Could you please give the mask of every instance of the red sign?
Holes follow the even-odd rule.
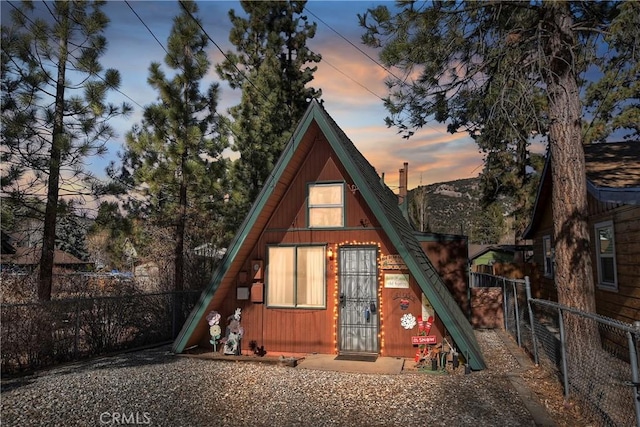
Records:
[[[428,335],[426,336],[413,336],[411,337],[413,346],[414,345],[433,344],[437,344],[437,336]]]

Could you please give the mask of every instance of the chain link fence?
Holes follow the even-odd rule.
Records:
[[[169,341],[175,337],[200,295],[199,291],[172,292],[55,300],[41,303],[2,304],[0,313],[1,359],[2,375],[12,374],[97,355]]]
[[[583,411],[601,426],[640,426],[640,377],[638,368],[640,349],[640,321],[632,325],[602,316],[577,310],[554,302],[531,298],[529,278],[518,280],[478,273],[470,273],[470,287],[498,287],[502,292],[504,317],[504,327],[535,362],[556,373],[563,386],[566,398],[572,398],[579,402]]]

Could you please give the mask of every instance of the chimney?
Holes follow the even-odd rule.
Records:
[[[403,204],[407,196],[408,191],[407,187],[408,179],[408,163],[404,161],[404,167],[399,170],[399,188],[398,203]]]

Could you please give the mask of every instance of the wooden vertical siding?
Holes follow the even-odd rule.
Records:
[[[406,329],[401,326],[400,320],[404,314],[410,313],[417,318],[422,315],[422,307],[421,292],[416,282],[411,278],[409,289],[401,289],[385,288],[382,290],[383,306],[383,329],[385,345],[383,356],[408,357],[414,357],[418,347],[411,344],[411,337],[418,334],[418,328],[411,329]],[[443,330],[442,322],[436,317],[436,321],[431,329],[430,334],[437,336],[438,343],[442,342]],[[409,301],[408,308],[403,309],[400,303],[401,298]],[[394,273],[403,272],[395,270]]]
[[[295,176],[289,176],[290,184],[270,217],[262,219],[264,226],[256,242],[240,263],[239,272],[247,272],[249,284],[240,284],[237,276],[231,279],[237,283],[224,297],[218,308],[224,320],[238,307],[242,309],[242,325],[245,331],[242,346],[243,351],[247,351],[252,340],[272,353],[318,353],[331,354],[336,352],[337,320],[334,315],[336,307],[336,289],[337,253],[333,260],[327,259],[326,282],[326,309],[287,309],[267,307],[267,303],[253,303],[249,300],[237,301],[235,292],[236,286],[247,286],[253,281],[251,277],[251,260],[262,260],[267,270],[267,245],[290,244],[328,244],[334,249],[342,243],[370,245],[379,245],[380,255],[396,254],[396,252],[357,189],[352,190],[352,183],[329,145],[320,133],[315,135],[312,147],[300,167],[295,169]],[[412,277],[409,289],[381,289],[381,334],[384,333],[383,356],[412,357],[417,349],[411,344],[411,336],[417,333],[417,327],[412,331],[401,328],[400,319],[403,314],[411,312],[415,317],[421,316],[421,291]],[[310,182],[345,182],[345,227],[333,229],[307,229],[307,186]],[[450,288],[459,290],[461,286],[459,274],[450,269],[455,263],[448,251],[458,249],[435,242],[428,245],[434,264],[448,273]],[[442,323],[438,319],[430,332],[440,340],[442,336]],[[410,308],[402,311],[399,302],[400,293],[411,300]],[[201,345],[210,345],[203,337]],[[458,262],[466,263],[466,258]]]
[[[468,292],[468,277],[467,273],[468,245],[466,239],[461,238],[457,239],[439,240],[436,237],[435,241],[421,241],[420,243],[427,256],[436,269],[439,274],[443,279],[449,291],[464,313],[467,314],[469,309]]]

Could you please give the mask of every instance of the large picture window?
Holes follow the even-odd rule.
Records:
[[[325,308],[326,304],[325,253],[325,246],[269,246],[268,251],[267,284],[267,303],[269,307],[312,308]]]
[[[595,224],[596,255],[598,275],[598,286],[605,289],[617,290],[617,277],[615,251],[614,229],[612,220]]]
[[[326,184],[313,184],[309,185],[308,204],[308,224],[310,228],[317,228],[340,227],[344,227],[344,187],[343,183],[330,183]]]
[[[551,235],[545,235],[542,240],[543,244],[544,268],[544,276],[551,278],[554,276],[554,249],[552,245]]]

